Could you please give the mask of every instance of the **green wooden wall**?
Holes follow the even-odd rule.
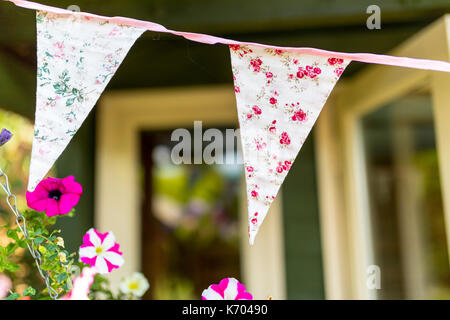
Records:
[[[283,185],[283,212],[285,236],[285,247],[287,295],[288,299],[324,299],[324,289],[322,259],[319,215],[314,148],[314,135],[310,134],[293,165]]]
[[[63,153],[56,163],[56,170],[58,177],[66,177],[72,174],[83,187],[83,194],[79,202],[76,207],[76,213],[74,217],[70,218],[59,219],[59,228],[63,230],[66,246],[70,252],[77,251],[82,242],[82,237],[89,228],[93,227],[94,219],[94,204],[95,194],[94,190],[95,158],[95,112],[92,112],[88,117],[68,147]]]

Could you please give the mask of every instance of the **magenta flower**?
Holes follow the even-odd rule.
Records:
[[[208,289],[204,290],[202,294],[202,300],[253,300],[253,297],[250,293],[246,292],[246,287],[234,278],[226,278],[222,279],[218,285],[216,284],[210,285]]]
[[[11,132],[6,129],[2,129],[2,131],[0,133],[0,146],[2,146],[9,141],[12,137],[13,136]]]
[[[100,233],[95,229],[91,228],[83,237],[83,243],[80,247],[79,253],[81,261],[94,267],[100,274],[104,274],[110,272],[114,269],[116,269],[123,265],[124,261],[122,252],[119,251],[119,244],[115,242],[115,238],[113,232]]]
[[[32,192],[27,191],[26,196],[28,207],[37,211],[44,212],[45,210],[46,215],[50,217],[57,215],[64,215],[69,213],[78,202],[83,191],[81,185],[74,181],[74,176],[70,176],[63,179],[58,179],[50,177],[40,182],[34,191]]]

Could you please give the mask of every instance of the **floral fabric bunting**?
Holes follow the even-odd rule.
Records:
[[[334,86],[350,61],[332,57],[317,56],[255,46],[231,45],[230,48],[239,120],[247,189],[249,230],[250,243],[253,244],[256,235],[267,213],[294,161]]]
[[[121,25],[113,22],[76,15],[62,15],[45,12],[37,12],[37,90],[34,138],[30,166],[28,190],[33,191],[36,186],[47,173],[73,137],[95,104],[101,94],[136,40],[145,30],[139,28]]]

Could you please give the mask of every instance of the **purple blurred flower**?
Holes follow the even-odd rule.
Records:
[[[2,129],[1,133],[0,134],[0,146],[1,146],[8,142],[12,137],[13,136],[11,132],[6,129]]]

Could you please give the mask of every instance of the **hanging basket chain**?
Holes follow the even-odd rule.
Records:
[[[27,246],[29,251],[31,255],[34,259],[39,273],[44,280],[49,293],[50,297],[55,300],[58,298],[58,294],[55,289],[52,288],[50,284],[50,276],[48,272],[41,269],[41,265],[42,261],[41,255],[39,251],[35,249],[34,239],[30,240],[28,232],[26,225],[26,220],[24,216],[20,213],[17,207],[17,199],[15,195],[11,193],[9,182],[7,175],[0,169],[0,185],[6,194],[6,201],[9,207],[14,214],[16,218],[16,222],[20,230],[27,241]]]

